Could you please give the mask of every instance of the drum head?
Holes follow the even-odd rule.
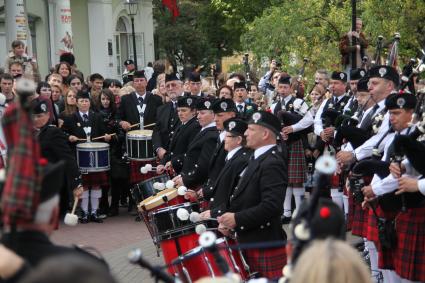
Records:
[[[109,148],[109,144],[105,143],[97,142],[84,142],[86,143],[81,143],[76,146],[77,148],[86,149],[96,149]]]
[[[173,189],[168,189],[161,191],[156,195],[148,198],[144,200],[138,205],[139,209],[143,211],[147,210],[151,210],[161,205],[165,202],[163,198],[166,197],[169,201],[177,197],[178,196],[177,191],[177,189],[171,188]]]
[[[127,133],[127,137],[131,138],[135,138],[135,139],[139,138],[144,139],[151,138],[152,136],[153,131],[151,130],[132,130],[134,131],[130,131]]]

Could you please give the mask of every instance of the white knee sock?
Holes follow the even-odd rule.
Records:
[[[82,195],[81,206],[81,208],[86,215],[88,212],[89,193],[89,191],[87,190],[85,190]]]
[[[381,271],[383,275],[384,283],[401,283],[402,281],[400,277],[396,274],[394,270],[382,269]]]
[[[343,202],[344,211],[345,215],[348,215],[349,211],[349,200],[348,196],[344,195],[342,196]]]
[[[284,216],[287,217],[291,217],[291,203],[293,191],[292,187],[287,187],[285,196],[284,205]]]
[[[342,197],[343,193],[341,192],[340,192],[338,188],[332,188],[331,191],[331,197],[334,202],[342,209],[343,209],[343,201]]]
[[[102,194],[102,192],[100,188],[96,188],[91,190],[90,200],[91,204],[91,214],[96,213],[97,210],[99,206],[99,199],[101,198]]]
[[[366,243],[369,253],[370,260],[371,266],[371,270],[372,276],[377,276],[375,275],[379,273],[378,266],[378,255],[377,250],[375,244],[371,241],[367,241]]]
[[[301,204],[303,198],[305,194],[305,188],[299,187],[295,188],[293,188],[293,194],[295,198],[296,209],[297,208],[299,208]]]

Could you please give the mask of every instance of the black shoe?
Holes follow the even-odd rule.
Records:
[[[103,220],[98,217],[97,214],[98,213],[92,213],[90,216],[90,221],[92,222],[99,223],[103,223]]]
[[[127,200],[121,200],[120,202],[120,206],[123,207],[127,207],[128,205],[128,204]]]
[[[110,208],[109,211],[108,216],[111,217],[118,216],[119,214],[119,209],[117,208]]]
[[[89,222],[88,215],[88,214],[83,211],[81,211],[81,216],[79,220],[80,220],[80,223],[85,224],[87,224]]]
[[[291,217],[284,216],[280,218],[282,219],[281,220],[282,224],[289,224],[290,223],[292,218]]]

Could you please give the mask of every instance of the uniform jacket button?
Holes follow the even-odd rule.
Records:
[[[241,226],[240,229],[243,230],[244,230],[244,226]]]
[[[270,222],[266,222],[268,223],[265,225],[270,226]]]
[[[263,229],[264,229],[264,225],[261,225],[260,228]]]

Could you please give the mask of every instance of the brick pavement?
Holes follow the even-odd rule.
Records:
[[[109,264],[113,274],[120,283],[148,282],[155,282],[150,277],[150,273],[137,266],[133,265],[128,262],[127,257],[128,252],[135,248],[141,248],[144,256],[153,264],[163,264],[162,257],[157,257],[156,249],[144,222],[135,222],[134,217],[129,215],[123,208],[119,216],[106,219],[102,224],[97,223],[79,224],[75,227],[70,227],[61,223],[59,230],[53,233],[52,239],[55,243],[63,245],[71,245],[73,244],[93,247],[99,251]]]

